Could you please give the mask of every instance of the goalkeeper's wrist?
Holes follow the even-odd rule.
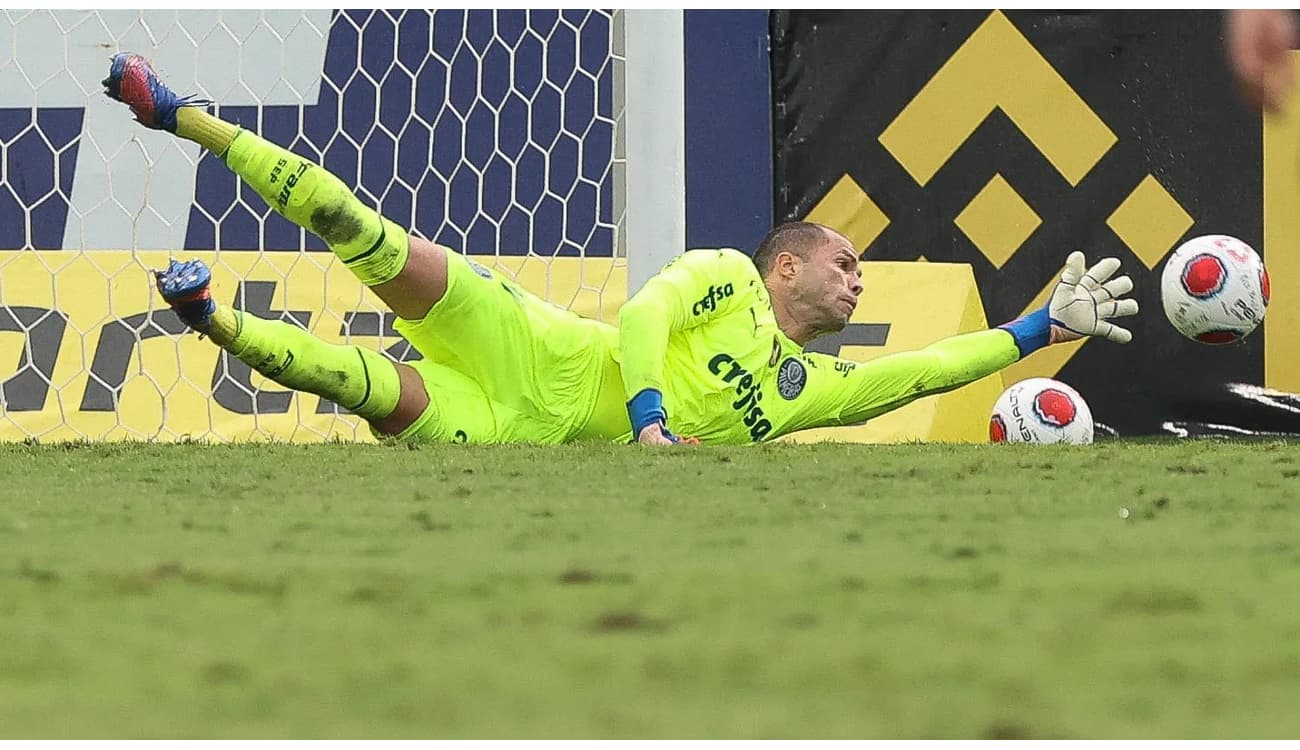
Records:
[[[663,399],[662,394],[658,389],[646,388],[637,393],[631,400],[626,403],[634,437],[639,436],[644,428],[655,423],[666,425],[667,421],[667,415],[662,403]]]
[[[1050,341],[1051,327],[1051,320],[1048,306],[1046,305],[1041,309],[1017,319],[999,326],[1000,329],[1008,331],[1012,336],[1022,358],[1035,351],[1048,345]]]

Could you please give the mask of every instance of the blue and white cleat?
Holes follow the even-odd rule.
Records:
[[[146,58],[135,53],[121,52],[113,56],[108,77],[102,81],[105,95],[112,99],[127,104],[140,123],[149,128],[176,132],[176,111],[184,106],[206,106],[214,102],[194,95],[179,97],[162,82]]]
[[[165,271],[155,271],[156,285],[163,298],[182,321],[192,328],[201,331],[206,330],[210,321],[210,317],[216,310],[216,304],[210,293],[211,270],[200,259],[182,262],[172,260]]]

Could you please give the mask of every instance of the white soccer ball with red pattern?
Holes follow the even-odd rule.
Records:
[[[1161,287],[1163,308],[1171,324],[1185,337],[1206,344],[1226,344],[1238,342],[1253,331],[1263,319],[1269,302],[1270,288],[1268,274],[1260,257],[1253,248],[1236,238],[1224,235],[1208,235],[1187,240],[1171,254],[1162,272]]]
[[[989,431],[991,442],[1064,443],[1081,445],[1093,443],[1094,421],[1088,405],[1075,389],[1052,378],[1038,377],[1020,381],[1006,389],[995,403],[990,419]]]

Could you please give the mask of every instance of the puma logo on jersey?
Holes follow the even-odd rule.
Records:
[[[760,403],[763,397],[761,382],[737,362],[729,354],[721,353],[714,356],[708,363],[709,370],[714,374],[722,376],[722,381],[729,385],[733,384],[738,397],[730,406],[742,416],[743,423],[748,428],[752,440],[759,441],[772,431],[772,424],[764,416]]]
[[[717,309],[717,304],[726,298],[733,296],[734,292],[734,286],[730,282],[720,287],[710,286],[707,294],[693,305],[692,310],[693,314],[698,316],[706,312],[711,312]]]

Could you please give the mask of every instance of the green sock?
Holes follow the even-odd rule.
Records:
[[[206,149],[219,156],[223,154],[239,131],[239,126],[220,119],[208,113],[203,108],[186,106],[178,109],[176,113],[177,127],[175,132],[179,136],[197,142]]]
[[[327,245],[364,284],[373,286],[390,281],[400,273],[408,257],[408,233],[361,202],[339,178],[316,164],[253,133],[221,120],[199,109],[187,107],[178,111],[178,135],[197,142],[215,153],[280,214],[323,239]]]
[[[366,419],[384,418],[396,409],[400,389],[399,374],[392,362],[377,352],[355,346],[330,344],[289,323],[264,319],[219,305],[206,332],[214,342],[264,376],[285,387],[322,396],[335,402]]]

